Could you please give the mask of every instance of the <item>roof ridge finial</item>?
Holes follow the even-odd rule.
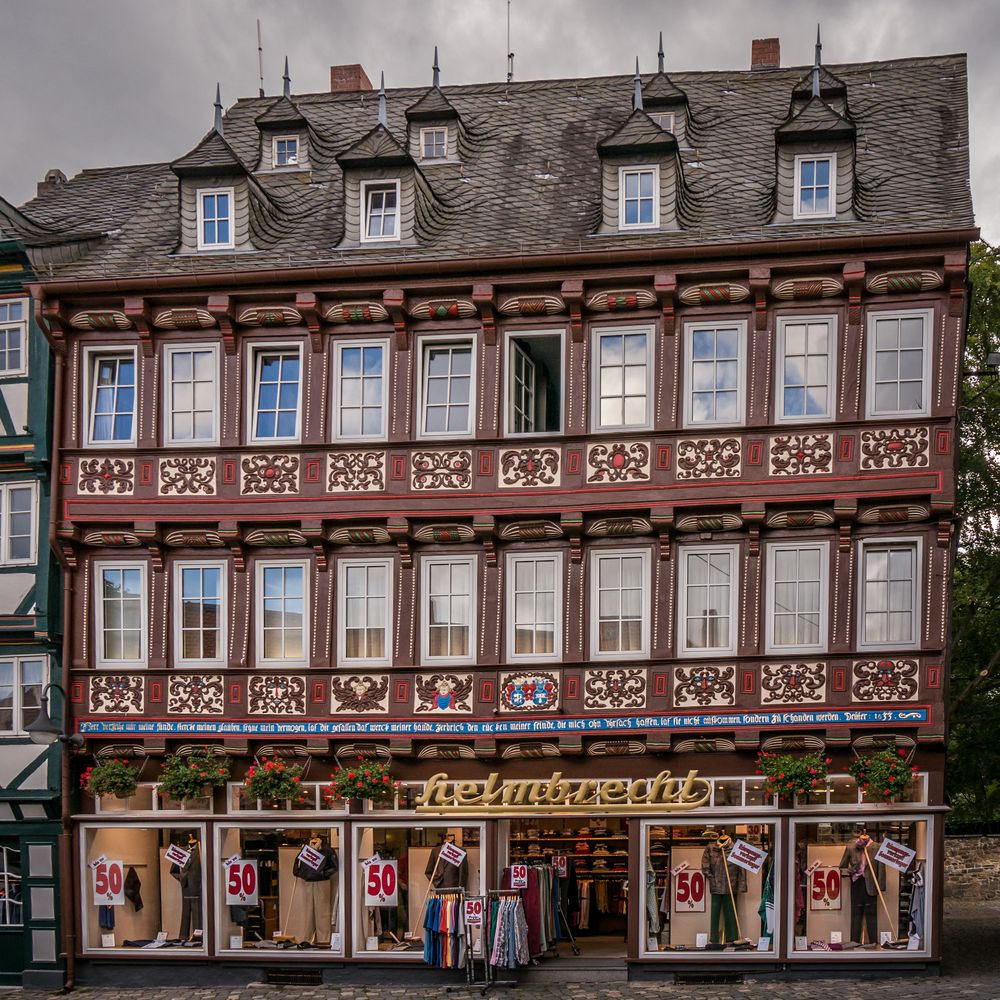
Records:
[[[658,73],[663,74],[665,70],[665,57],[663,45],[663,32],[660,31],[659,36],[658,59]]]
[[[386,101],[384,74],[384,70],[381,74],[380,88],[378,100],[378,123],[387,128]]]
[[[820,34],[820,25],[818,22],[814,59],[814,64],[812,72],[812,96],[816,97],[820,96],[820,73],[822,46]]]
[[[291,82],[289,72],[289,61],[287,55],[285,57],[283,79],[283,95],[286,99],[290,99],[291,95]]]
[[[634,90],[633,103],[634,109],[643,109],[642,86],[642,82],[639,67],[639,60],[636,56],[636,63],[634,81]]]
[[[220,85],[217,81],[217,87],[214,108],[214,120],[213,127],[216,132],[223,136],[223,109],[221,101],[221,92]]]
[[[435,44],[434,51],[434,60],[432,70],[432,86],[436,88],[440,86],[440,70],[438,56],[438,48]]]

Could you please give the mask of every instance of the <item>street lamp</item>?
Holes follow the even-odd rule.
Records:
[[[61,693],[65,706],[67,699],[66,691],[59,684],[49,683],[44,688],[41,695],[39,713],[35,719],[24,728],[33,743],[41,745],[52,745],[60,741],[70,750],[77,750],[83,747],[84,743],[82,736],[75,734],[68,735],[63,732],[64,727],[54,722],[51,718],[48,711],[48,693],[53,687]]]

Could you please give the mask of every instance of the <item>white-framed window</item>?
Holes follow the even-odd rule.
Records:
[[[592,551],[590,564],[591,574],[590,585],[591,657],[595,659],[620,658],[624,656],[649,657],[650,583],[650,553],[648,549]]]
[[[421,561],[422,648],[424,661],[439,663],[474,663],[476,658],[475,638],[476,634],[476,609],[474,595],[477,591],[477,558],[473,555],[457,556],[426,556]]]
[[[255,567],[256,660],[264,665],[307,666],[309,657],[309,564],[307,560],[257,560]]]
[[[336,341],[334,345],[333,410],[333,437],[337,440],[376,439],[385,437],[387,419],[386,392],[389,358],[388,340],[371,341]]]
[[[593,334],[593,384],[594,405],[593,424],[595,430],[626,428],[643,429],[651,426],[652,418],[651,410],[653,375],[653,328],[596,328]]]
[[[189,445],[218,443],[219,390],[218,385],[219,357],[217,345],[185,345],[166,346],[164,353],[164,440],[169,445],[180,444]]]
[[[619,230],[656,229],[659,225],[659,167],[654,165],[639,167],[619,167]]]
[[[836,216],[836,154],[819,155],[800,155],[795,157],[794,169],[795,177],[794,208],[793,217],[799,219],[829,218]]]
[[[917,646],[919,641],[920,571],[922,560],[921,539],[865,539],[860,542],[859,583],[858,647],[863,649],[900,648]]]
[[[148,638],[148,619],[147,567],[145,563],[133,561],[99,561],[94,564],[95,580],[96,658],[98,665],[118,667],[145,667],[147,662]]]
[[[868,340],[867,417],[888,415],[927,415],[930,411],[930,385],[932,310],[909,310],[900,312],[871,312],[868,316]]]
[[[14,657],[0,657],[0,734],[17,734],[24,733],[26,726],[35,720],[39,713],[41,696],[48,679],[48,658],[43,656],[18,656]]]
[[[250,438],[252,442],[273,441],[295,441],[300,437],[302,352],[299,346],[292,347],[255,345],[252,350],[251,374],[252,380],[250,396],[252,404]]]
[[[400,238],[399,227],[400,203],[400,181],[386,182],[361,182],[363,213],[361,242],[377,242],[394,241]]]
[[[474,340],[469,339],[455,339],[421,343],[420,414],[420,437],[466,436],[472,433],[476,386],[473,371]]]
[[[337,560],[338,614],[338,662],[346,665],[361,664],[372,666],[391,666],[391,643],[393,612],[393,564],[391,559],[360,559],[346,558]]]
[[[664,130],[673,133],[675,126],[675,112],[650,112],[648,116]]]
[[[198,249],[234,249],[234,219],[233,215],[234,189],[230,188],[201,189],[197,190],[197,223],[198,227],[197,244]]]
[[[5,482],[0,485],[0,565],[6,566],[35,564],[37,556],[37,511],[38,501],[37,482]]]
[[[506,622],[507,660],[551,661],[560,659],[562,651],[561,645],[563,581],[561,552],[534,554],[508,553],[506,561],[507,579],[506,608]]]
[[[136,439],[136,406],[137,368],[134,349],[111,353],[86,349],[85,353],[87,378],[88,444],[134,444]]]
[[[784,317],[779,319],[778,327],[777,404],[776,420],[783,422],[802,422],[829,419],[835,417],[834,404],[836,343],[836,318],[832,316],[820,317]]]
[[[226,663],[227,612],[228,608],[227,565],[224,561],[184,561],[174,562],[174,598],[173,602],[175,661],[186,666],[205,665],[217,666]]]
[[[745,364],[746,322],[741,320],[715,323],[694,323],[686,325],[684,338],[685,364],[684,423],[685,427],[741,425],[745,420]]]
[[[27,299],[15,299],[13,300],[0,300],[0,376],[27,375]]]
[[[824,652],[827,647],[827,583],[829,576],[829,544],[826,540],[808,543],[788,542],[769,543],[767,547],[767,612],[765,644],[768,653]]]
[[[272,141],[273,165],[277,168],[299,165],[299,138],[295,135],[274,136]]]
[[[685,545],[680,547],[678,598],[678,654],[684,656],[702,656],[731,655],[735,653],[738,598],[739,547],[735,544],[722,545]]]
[[[422,160],[430,160],[443,159],[447,157],[447,127],[428,127],[420,129],[420,147]]]
[[[505,420],[507,435],[523,435],[555,433],[562,431],[563,331],[511,331],[507,332],[507,390],[505,400],[506,415]]]

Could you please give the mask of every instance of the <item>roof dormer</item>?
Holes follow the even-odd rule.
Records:
[[[310,168],[310,148],[307,121],[291,97],[291,90],[288,61],[286,56],[283,80],[283,94],[263,113],[255,119],[261,138],[260,156],[257,171],[283,171],[306,170]]]
[[[423,166],[459,162],[459,136],[461,125],[459,114],[440,89],[440,72],[437,47],[435,45],[432,81],[432,85],[424,95],[405,111],[408,124],[408,146],[411,157]]]
[[[689,111],[687,94],[672,81],[665,71],[665,59],[661,31],[658,52],[658,72],[642,89],[642,106],[652,120],[676,137],[679,146],[684,147],[688,145],[687,139]]]

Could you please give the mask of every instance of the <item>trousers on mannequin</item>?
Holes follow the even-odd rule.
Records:
[[[867,931],[866,943],[871,944],[877,943],[877,908],[878,898],[877,891],[870,893],[865,879],[860,879],[851,883],[851,940],[858,943],[862,943],[862,926]]]
[[[314,940],[315,944],[326,947],[330,945],[331,923],[331,904],[332,900],[331,883],[328,879],[320,881],[301,881],[299,885],[304,924],[301,939],[305,941]]]
[[[723,894],[710,893],[711,904],[710,917],[710,939],[711,943],[731,942],[737,939],[736,915],[732,900],[728,892]],[[720,917],[724,927],[725,938],[720,937]]]

